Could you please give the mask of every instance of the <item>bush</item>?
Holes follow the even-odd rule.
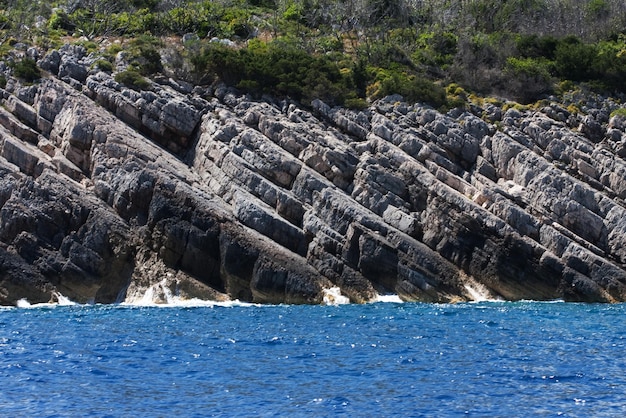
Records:
[[[102,71],[107,72],[112,72],[113,68],[113,66],[111,62],[107,60],[103,59],[100,59],[93,63],[92,68],[96,68]]]
[[[597,78],[602,84],[605,89],[609,90],[626,91],[626,85],[623,83],[626,78],[626,36],[621,34],[617,41],[610,41],[600,42],[596,45],[597,49],[597,55],[594,60],[593,65],[593,70]]]
[[[418,48],[412,57],[415,61],[428,65],[439,67],[448,67],[453,63],[455,54],[457,53],[458,38],[454,34],[447,32],[438,32],[428,33],[428,32],[418,36],[417,43]]]
[[[120,44],[114,43],[108,47],[104,54],[104,56],[111,59],[115,59],[116,55],[120,52],[124,50],[122,46]]]
[[[87,53],[91,53],[97,51],[98,47],[98,46],[94,41],[90,41],[89,40],[85,41],[79,41],[75,43],[75,45],[79,45],[84,47],[87,52]]]
[[[368,102],[364,99],[360,98],[349,98],[344,101],[344,106],[350,109],[357,110],[363,110],[369,107],[369,106]]]
[[[451,108],[457,108],[466,107],[468,100],[468,94],[463,88],[456,84],[452,83],[445,88],[446,96],[446,107]]]
[[[135,90],[144,90],[149,88],[150,84],[140,73],[135,70],[131,69],[117,73],[114,77],[115,81],[128,87]]]
[[[445,91],[442,87],[427,79],[409,73],[391,70],[378,69],[375,82],[368,87],[368,95],[373,99],[378,99],[389,95],[398,94],[402,96],[408,102],[423,102],[438,108],[446,105],[446,95]]]
[[[535,101],[543,95],[553,92],[553,85],[552,78],[549,71],[550,63],[546,60],[530,58],[520,58],[510,57],[507,61],[504,72],[507,77],[507,91],[524,103],[529,103]]]
[[[516,48],[520,56],[524,58],[544,58],[550,60],[554,60],[557,46],[559,42],[556,38],[549,36],[539,36],[535,34],[529,35],[518,35],[516,41]]]
[[[56,9],[52,14],[48,20],[48,29],[53,30],[74,31],[75,27],[68,15],[60,9]]]
[[[611,112],[610,117],[619,116],[625,118],[626,118],[626,108],[619,108]]]
[[[266,44],[257,41],[249,43],[248,47],[243,49],[235,49],[216,43],[211,43],[198,55],[191,58],[197,73],[205,72],[218,78],[227,84],[236,86],[243,90],[257,94],[267,93],[304,102],[319,98],[332,104],[342,104],[347,91],[347,82],[335,64],[327,56],[314,56],[288,43],[276,41]]]
[[[555,51],[555,68],[559,76],[563,78],[578,82],[587,81],[595,78],[594,65],[594,61],[597,55],[597,50],[595,45],[587,44],[582,43],[577,37],[567,37],[559,43]]]
[[[14,76],[23,80],[27,82],[31,83],[40,78],[41,77],[41,73],[34,60],[29,58],[25,58],[22,60],[14,63],[12,67]]]
[[[148,76],[163,71],[161,56],[158,50],[162,45],[162,41],[154,37],[146,35],[142,35],[129,42],[128,47],[128,51],[130,54],[130,63],[141,75]]]

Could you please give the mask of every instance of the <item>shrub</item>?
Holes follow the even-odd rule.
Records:
[[[14,76],[23,80],[27,82],[31,83],[40,78],[41,77],[41,73],[34,60],[30,58],[25,58],[20,61],[15,62],[12,67]]]
[[[524,105],[516,102],[507,101],[502,107],[502,111],[505,112],[510,109],[512,108],[521,112],[525,112],[529,110],[530,107],[528,105]]]
[[[350,109],[359,110],[363,110],[369,107],[369,106],[368,102],[364,99],[360,98],[349,98],[344,101],[344,106]]]
[[[87,40],[85,41],[81,41],[74,43],[77,45],[83,46],[87,52],[88,53],[94,52],[98,49],[98,45],[95,42]]]
[[[75,28],[75,26],[72,22],[67,13],[60,9],[56,9],[52,14],[48,20],[48,29],[54,30],[73,31]]]
[[[100,59],[93,63],[92,68],[96,68],[102,71],[106,72],[110,72],[113,70],[113,66],[111,62],[107,60],[103,59]]]
[[[379,42],[374,42],[370,44],[368,43],[359,47],[358,55],[367,57],[367,61],[371,65],[383,68],[399,67],[414,68],[414,63],[404,50],[397,45],[389,43]]]
[[[565,80],[558,82],[556,86],[556,93],[560,95],[562,95],[566,93],[577,89],[577,87],[576,83],[575,83],[570,80]]]
[[[446,96],[446,107],[451,108],[458,108],[465,107],[468,101],[468,95],[466,91],[461,87],[455,83],[451,83],[445,88]]]
[[[594,16],[598,17],[604,14],[610,13],[610,7],[606,0],[589,0],[586,7],[589,13]]]
[[[327,56],[314,56],[288,43],[275,41],[268,44],[252,41],[246,49],[235,49],[216,43],[211,43],[198,55],[191,58],[197,73],[205,72],[218,78],[227,84],[236,86],[251,93],[261,94],[268,93],[304,102],[315,98],[319,98],[332,104],[342,104],[347,90],[346,81],[336,65]]]
[[[527,35],[520,34],[516,38],[516,48],[520,56],[524,58],[545,58],[551,60],[555,59],[555,52],[559,41],[555,38],[551,36],[539,36],[535,34]]]
[[[427,79],[408,73],[395,70],[390,70],[378,69],[375,82],[368,87],[368,95],[373,99],[378,99],[389,95],[398,94],[402,96],[407,102],[423,102],[438,108],[446,104],[446,95],[445,91],[442,87]]]
[[[128,45],[128,51],[130,54],[130,60],[131,64],[140,74],[145,76],[157,73],[163,70],[161,59],[161,56],[158,50],[162,45],[162,41],[154,37],[146,35],[142,35],[130,41]]]
[[[104,57],[108,59],[115,59],[116,55],[120,52],[124,50],[122,46],[118,43],[115,43],[110,45],[107,49],[104,54]]]
[[[560,77],[574,81],[587,81],[593,79],[595,75],[593,68],[595,59],[597,55],[597,50],[595,45],[587,44],[582,43],[577,37],[567,37],[559,43],[555,51],[555,69]]]
[[[611,112],[610,117],[619,116],[626,118],[626,108],[619,108]]]
[[[581,112],[580,108],[574,104],[569,104],[571,105],[568,105],[566,110],[571,114],[580,114]]]
[[[129,69],[130,70],[123,71],[116,74],[114,78],[116,82],[117,82],[135,90],[144,90],[149,88],[150,84],[140,73],[135,70]]]
[[[507,90],[525,104],[537,100],[540,96],[553,92],[553,85],[549,70],[550,63],[545,60],[530,58],[520,58],[510,57],[507,61],[505,68],[505,74],[507,77]]]
[[[418,36],[417,43],[418,48],[412,56],[415,61],[420,62],[427,65],[441,67],[448,67],[453,63],[454,57],[457,52],[458,37],[450,32],[440,32],[428,33],[428,32]]]
[[[617,41],[606,41],[596,44],[597,55],[593,62],[593,71],[598,80],[602,83],[603,87],[608,90],[616,90],[624,92],[626,89],[624,82],[626,78],[626,36],[620,35]]]

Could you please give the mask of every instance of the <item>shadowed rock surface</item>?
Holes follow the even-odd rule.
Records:
[[[399,97],[389,97],[358,113],[313,101],[310,111],[286,102],[256,101],[228,89],[181,88],[175,81],[162,79],[141,93],[118,84],[108,73],[88,70],[90,62],[78,48],[63,48],[43,58],[39,65],[50,73],[30,87],[11,79],[1,93],[0,126],[0,304],[13,304],[24,298],[31,302],[46,302],[62,295],[79,302],[117,303],[152,288],[155,300],[165,300],[158,293],[213,300],[237,299],[262,303],[322,303],[326,290],[336,286],[353,302],[367,302],[384,293],[397,293],[403,300],[445,302],[491,298],[613,302],[626,300],[626,119],[609,115],[618,105],[608,100],[588,104],[584,114],[571,114],[556,102],[536,111],[505,110],[489,105],[442,114],[428,107],[403,103]]]

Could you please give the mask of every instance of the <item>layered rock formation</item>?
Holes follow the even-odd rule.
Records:
[[[183,298],[234,299],[264,303],[322,303],[326,290],[336,287],[353,302],[367,302],[384,293],[397,293],[403,300],[445,302],[490,298],[615,302],[626,300],[626,119],[609,114],[618,106],[609,100],[592,104],[577,115],[554,103],[536,111],[505,110],[493,105],[453,111],[445,115],[423,105],[407,105],[398,98],[390,97],[361,112],[332,108],[316,100],[309,111],[288,102],[255,101],[226,88],[204,89],[161,78],[141,92],[122,87],[107,73],[89,70],[90,59],[80,47],[64,47],[39,61],[47,76],[30,87],[10,79],[2,94],[0,114],[0,304],[14,304],[21,298],[44,303],[61,294],[79,302],[120,302],[151,287]]]

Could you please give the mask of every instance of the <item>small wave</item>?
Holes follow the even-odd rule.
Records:
[[[53,295],[56,299],[57,300],[57,304],[61,306],[70,306],[77,305],[77,303],[72,301],[68,298],[58,292],[54,292]]]
[[[34,306],[25,298],[21,298],[23,299],[19,299],[16,303],[16,306],[19,308],[30,308]]]
[[[33,304],[29,302],[26,298],[19,299],[16,303],[16,308],[40,308],[45,307],[68,306],[73,306],[78,304],[71,300],[59,292],[52,292],[52,299],[50,302],[42,303],[37,303]]]
[[[257,304],[242,302],[238,300],[226,300],[220,301],[195,298],[183,298],[173,293],[171,289],[172,285],[168,277],[143,289],[139,288],[135,289],[127,295],[124,301],[120,303],[121,306],[140,307],[227,307],[254,306],[261,306]]]
[[[538,303],[545,304],[562,303],[566,303],[563,299],[559,299],[541,300],[525,299],[521,299],[515,302],[522,303]],[[567,303],[571,304],[571,301]]]
[[[119,304],[120,306],[135,307],[149,307],[172,308],[186,307],[185,308],[207,307],[211,308],[216,307],[224,307],[228,308],[237,307],[262,307],[264,305],[236,300],[228,301],[217,301],[197,299],[183,299],[175,297],[165,302],[139,302],[139,303],[132,301],[129,302],[125,301]]]

